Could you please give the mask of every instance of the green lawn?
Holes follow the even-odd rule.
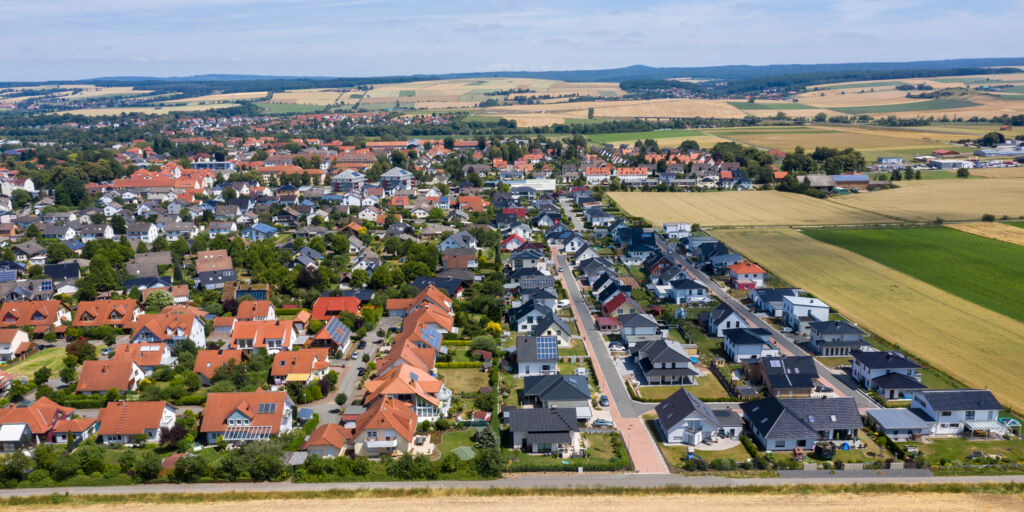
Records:
[[[932,368],[925,368],[921,370],[921,382],[929,388],[936,389],[962,389],[966,387],[942,372]]]
[[[716,377],[710,374],[698,378],[697,386],[688,386],[687,389],[696,397],[703,400],[712,399],[729,398],[728,394]]]
[[[1024,221],[1009,221],[1011,222],[1006,222],[1006,224],[1016,227],[1024,229]]]
[[[907,443],[907,445],[916,445],[922,453],[926,455],[930,463],[938,463],[942,460],[951,461],[965,461],[974,451],[980,451],[986,456],[1000,455],[1019,462],[1024,460],[1024,441],[1014,440],[972,441],[960,438],[946,438],[944,439],[934,439],[929,443]]]
[[[744,462],[750,459],[750,455],[741,443],[734,447],[724,450],[713,451],[703,450],[695,450],[694,454],[709,462],[716,459],[731,459],[737,462]]]
[[[812,109],[817,108],[800,103],[789,102],[781,103],[760,103],[738,102],[727,102],[731,105],[742,110],[770,110],[774,111],[781,110],[793,110]]]
[[[836,357],[817,357],[818,361],[819,361],[826,366],[833,368],[840,366],[846,365],[850,364],[852,358],[848,356],[838,356]]]
[[[476,431],[475,427],[463,430],[450,432],[446,432],[442,434],[441,441],[438,448],[442,456],[447,454],[456,448],[464,446],[472,447],[476,444],[472,441],[472,437]]]
[[[649,385],[647,386],[640,386],[639,389],[640,396],[646,399],[664,400],[684,386],[670,385]]]
[[[585,346],[582,340],[575,338],[571,340],[571,346],[568,348],[558,348],[558,356],[578,356],[587,355]],[[570,321],[569,323],[575,323]]]
[[[4,370],[16,377],[24,377],[31,378],[35,371],[43,367],[47,367],[51,369],[53,375],[56,375],[59,369],[63,367],[62,361],[66,353],[63,348],[52,347],[36,353],[22,360],[9,365]]]
[[[444,368],[437,371],[444,380],[445,385],[455,393],[477,393],[480,388],[488,385],[488,374],[482,371],[478,368]]]
[[[598,458],[609,459],[615,456],[615,452],[612,443],[613,436],[618,434],[582,434],[583,438],[587,440],[589,445],[588,449],[590,456]]]
[[[964,100],[952,99],[935,99],[918,102],[914,102],[895,104],[866,106],[846,107],[833,107],[830,109],[849,114],[863,114],[886,113],[936,110],[953,109],[977,106],[978,103]]]
[[[1024,296],[1024,247],[943,227],[901,228],[847,230],[837,229],[814,229],[803,232],[815,239],[853,251],[972,302],[1024,322],[1024,308],[1020,308],[1020,297]]]

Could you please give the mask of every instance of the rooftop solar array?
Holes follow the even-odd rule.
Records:
[[[539,360],[555,359],[557,356],[557,338],[552,336],[542,336],[536,338],[537,350],[537,356]]]

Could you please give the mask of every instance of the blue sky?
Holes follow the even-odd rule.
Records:
[[[923,60],[1024,55],[1023,0],[987,2],[888,0],[748,1],[740,0],[656,2],[566,1],[475,1],[273,0],[0,0],[0,81],[80,79],[101,76],[180,76],[211,73],[340,76],[366,76],[479,71],[593,69],[631,65],[682,66]]]

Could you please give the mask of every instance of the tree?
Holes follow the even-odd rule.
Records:
[[[157,290],[149,294],[145,302],[146,310],[151,313],[160,312],[163,308],[174,305],[174,297],[168,292],[161,290]]]
[[[115,215],[110,219],[110,224],[112,228],[114,233],[118,235],[122,235],[126,234],[127,230],[126,222],[124,218],[120,215]]]
[[[257,482],[269,480],[278,476],[285,470],[281,448],[273,441],[249,442],[237,450],[246,462],[246,466],[253,480]]]
[[[443,139],[443,145],[445,149],[449,150],[449,151],[454,149],[454,145],[455,141],[453,137],[449,136]]]
[[[982,146],[994,146],[1001,143],[1005,142],[1005,137],[1002,133],[993,131],[988,133],[982,137],[978,140],[978,144]]]
[[[30,193],[22,189],[17,189],[12,192],[11,201],[12,199],[12,205],[16,210],[20,210],[32,202],[32,197]]]
[[[27,474],[32,470],[33,460],[20,451],[16,451],[3,458],[2,468],[0,466],[0,473],[2,473],[4,480],[12,480],[16,482],[24,479]]]
[[[139,457],[135,461],[134,466],[134,470],[136,477],[143,481],[150,481],[156,478],[162,469],[162,458],[154,452],[150,451],[146,451]]]
[[[356,269],[351,272],[349,278],[351,288],[360,288],[364,286],[369,281],[369,276],[368,272],[364,269]]]
[[[61,381],[68,385],[75,381],[77,377],[77,371],[75,366],[67,366],[62,367],[58,374]]]
[[[72,258],[74,255],[71,249],[63,243],[57,243],[50,245],[47,250],[47,263],[50,264],[58,263],[64,260]]]
[[[25,230],[24,234],[26,238],[37,239],[41,236],[41,232],[39,228],[36,224],[31,224]]]
[[[339,407],[343,407],[347,404],[348,398],[346,394],[344,393],[338,393],[335,397],[335,402]]]
[[[44,366],[36,370],[33,375],[33,380],[36,385],[40,386],[45,385],[48,381],[53,371],[49,368]]]
[[[196,455],[188,455],[177,460],[173,473],[174,479],[180,482],[188,482],[192,483],[196,482],[204,475],[208,468],[208,464],[203,457]]]
[[[965,178],[963,179],[969,178],[970,174],[968,169],[964,168],[961,168],[957,170],[956,175],[957,178]]]
[[[501,471],[503,463],[502,457],[500,451],[496,448],[489,448],[478,452],[474,460],[474,464],[478,474],[483,477],[493,478],[497,478],[501,476]]]

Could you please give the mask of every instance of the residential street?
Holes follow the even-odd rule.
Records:
[[[693,279],[705,286],[720,300],[728,304],[754,327],[768,330],[782,351],[790,355],[811,355],[794,342],[792,338],[780,332],[762,319],[753,314],[738,300],[731,295],[669,244],[662,235],[657,234],[655,238],[659,248],[675,263],[685,269]],[[853,397],[862,413],[866,409],[882,407],[873,400],[857,387],[848,384],[832,373],[830,368],[815,360],[819,374],[839,396]]]

